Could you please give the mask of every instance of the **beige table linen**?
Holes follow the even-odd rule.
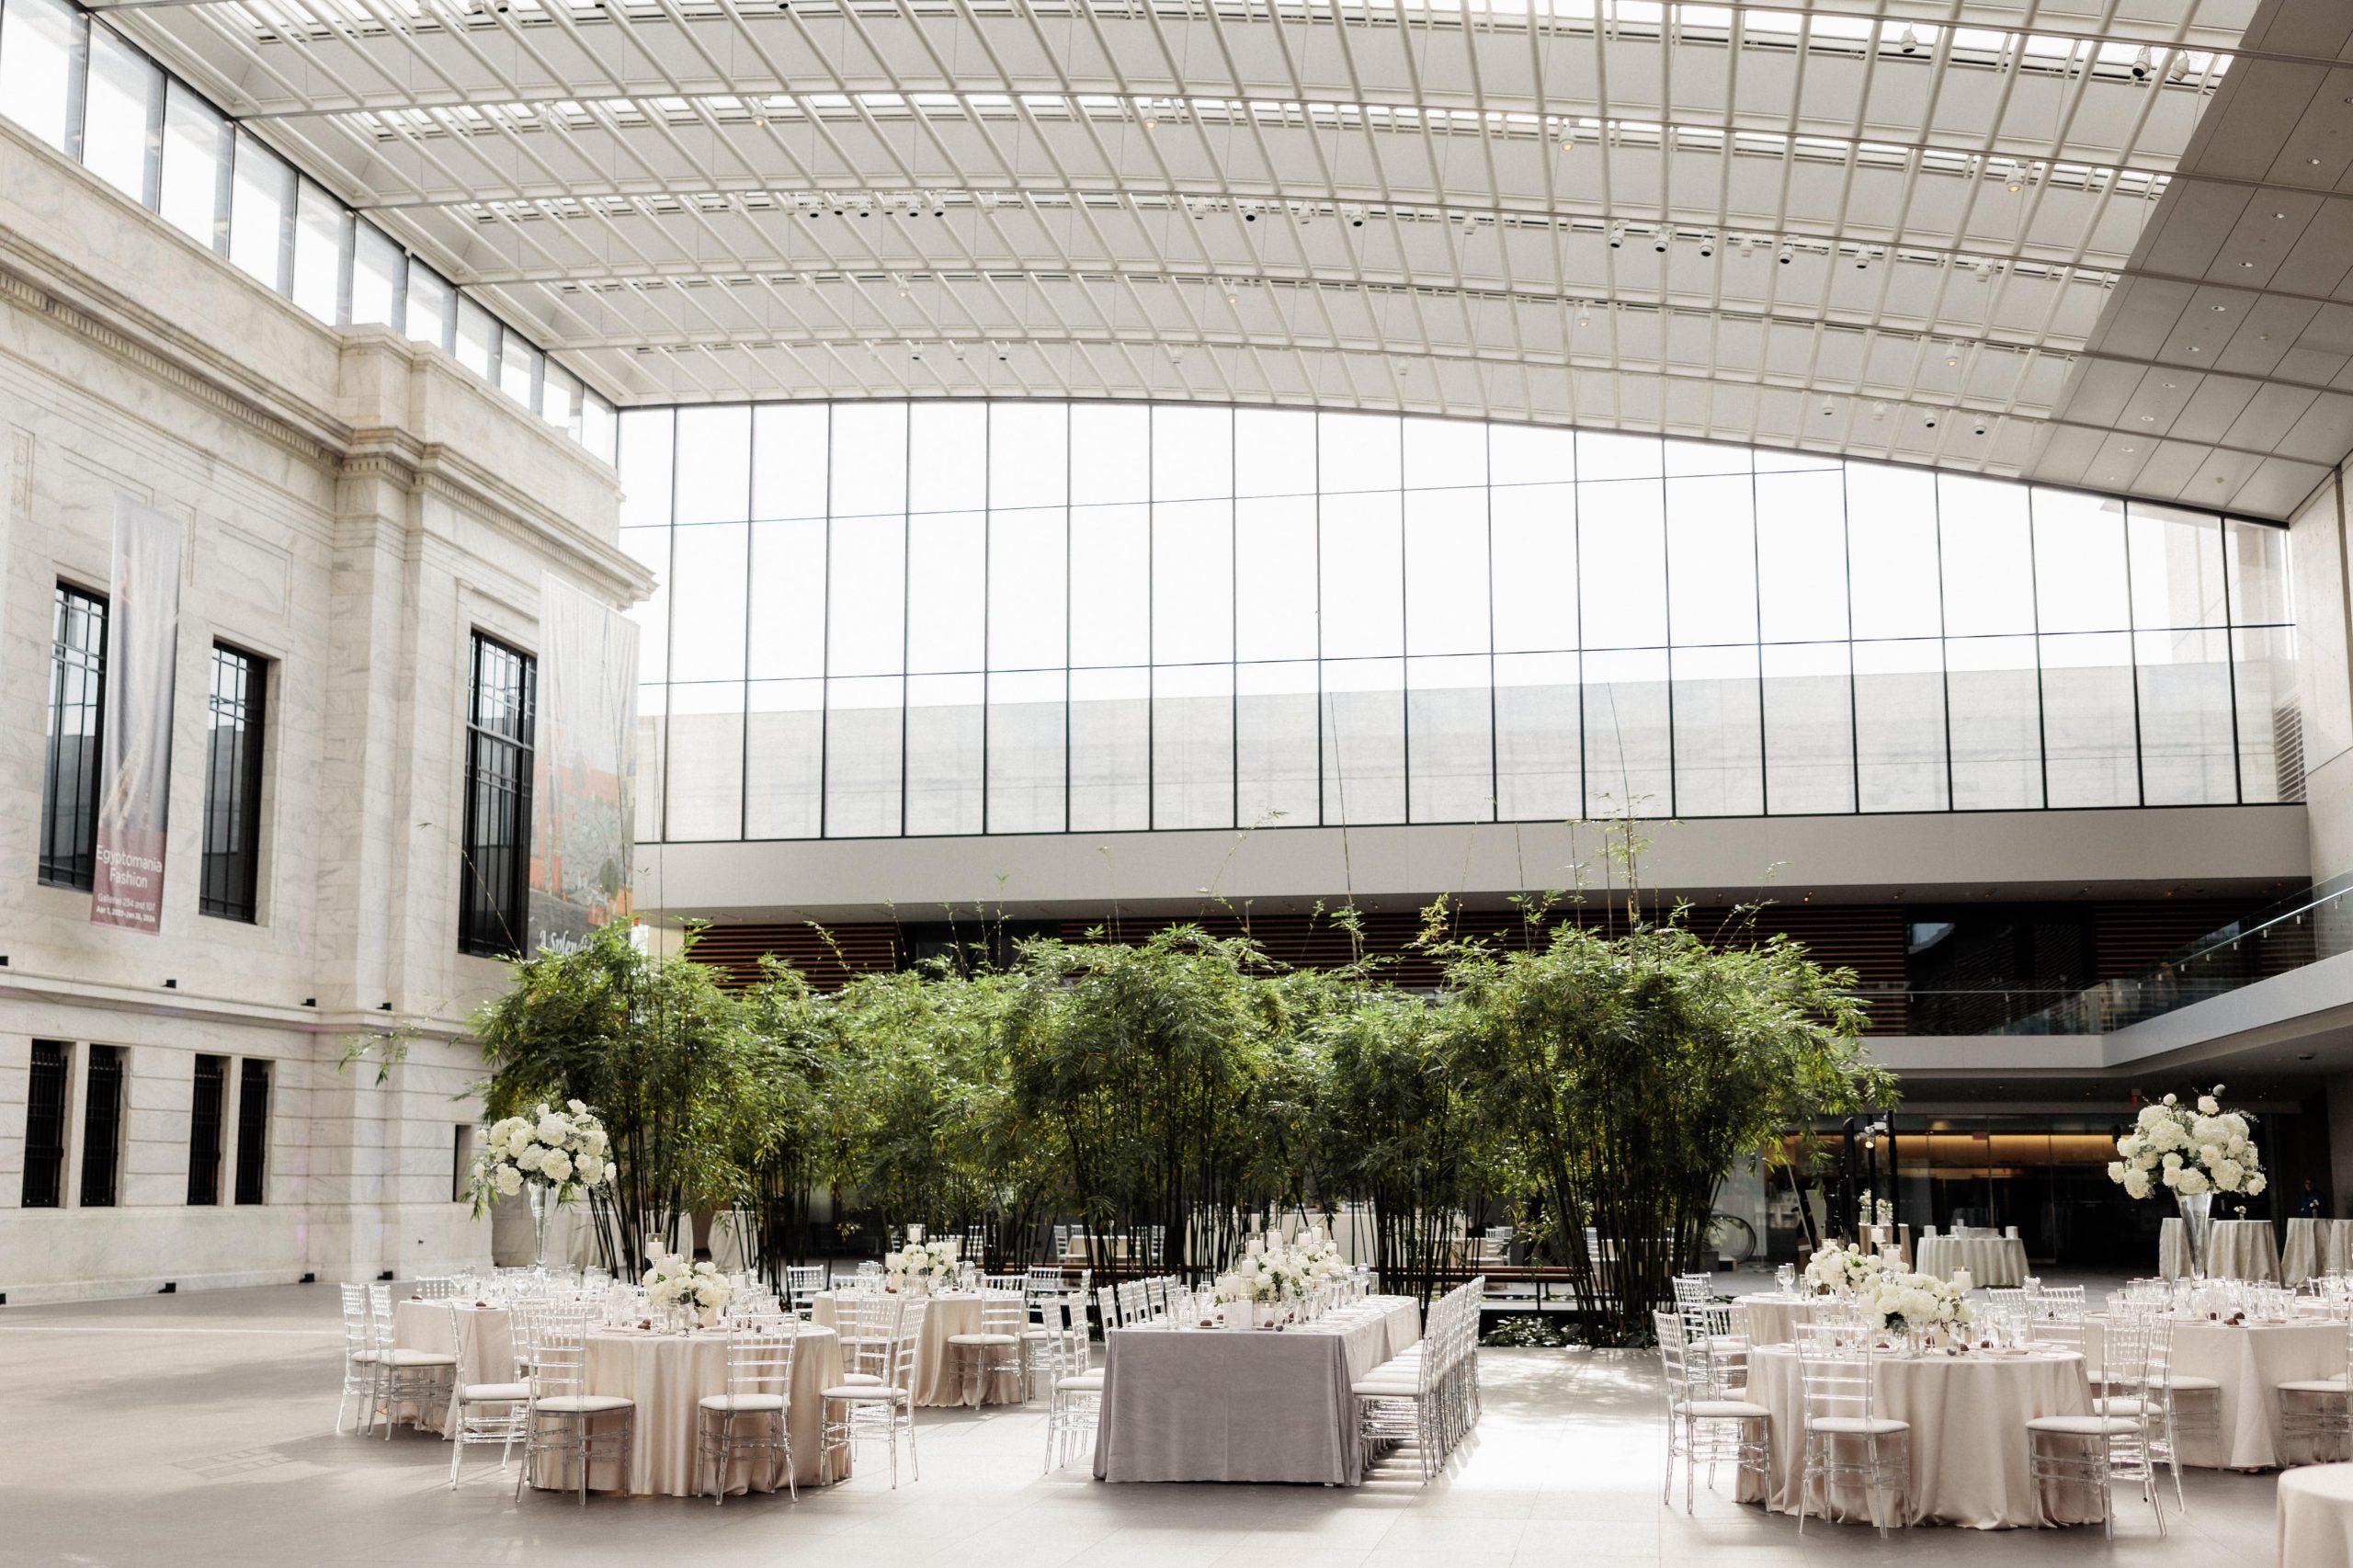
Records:
[[[2205,1274],[2211,1278],[2277,1282],[2281,1278],[2280,1256],[2270,1221],[2216,1220],[2210,1225]],[[2168,1280],[2190,1274],[2186,1232],[2178,1216],[2162,1221],[2160,1236],[2160,1275]]]
[[[502,1308],[480,1308],[461,1303],[457,1310],[464,1324],[465,1353],[460,1363],[460,1380],[468,1383],[506,1382],[515,1378],[509,1314]],[[449,1303],[412,1300],[395,1301],[393,1318],[394,1344],[397,1348],[455,1355]],[[394,1413],[395,1422],[405,1421],[438,1434],[446,1430],[447,1402],[436,1402],[430,1410],[418,1410],[415,1401],[402,1400]]]
[[[1938,1523],[1984,1529],[2097,1522],[2101,1506],[2097,1490],[2073,1486],[2039,1487],[2029,1475],[2027,1421],[2039,1416],[2089,1414],[2089,1391],[2082,1357],[2070,1353],[1947,1355],[1938,1351],[1910,1360],[1893,1356],[1873,1363],[1881,1415],[1911,1424],[1909,1482],[1897,1524]],[[1771,1488],[1768,1495],[1753,1472],[1741,1477],[1741,1498],[1785,1513],[1796,1513],[1804,1448],[1802,1377],[1795,1349],[1761,1346],[1749,1357],[1747,1398],[1770,1411]],[[1868,1523],[1870,1513],[1861,1489],[1841,1486],[1830,1499],[1833,1517]],[[1807,1513],[1821,1517],[1824,1501],[1818,1484]]]
[[[1108,1338],[1094,1467],[1097,1479],[1110,1482],[1224,1482],[1358,1484],[1364,1460],[1351,1384],[1419,1336],[1418,1313],[1410,1301],[1375,1298],[1312,1325],[1244,1332],[1148,1326],[1114,1329]]]
[[[2278,1568],[2353,1568],[2353,1463],[2336,1463],[2295,1470],[2279,1477],[2276,1501]]]
[[[2170,1367],[2175,1375],[2211,1378],[2220,1384],[2219,1395],[2188,1394],[2177,1398],[2219,1398],[2218,1435],[2200,1435],[2186,1421],[2180,1460],[2188,1467],[2265,1471],[2308,1456],[2288,1451],[2279,1430],[2279,1382],[2342,1376],[2346,1367],[2346,1328],[2334,1321],[2231,1326],[2210,1321],[2187,1321],[2174,1326]],[[2085,1319],[2086,1357],[2097,1366],[2101,1353],[2105,1314],[2090,1313]]]
[[[1957,1268],[1967,1268],[1976,1287],[2015,1288],[2022,1284],[2028,1273],[2028,1259],[2022,1241],[2013,1237],[1924,1237],[1916,1243],[1916,1271],[1949,1281]]]
[[[1813,1298],[1770,1292],[1761,1292],[1735,1299],[1733,1305],[1735,1314],[1745,1318],[1747,1338],[1752,1345],[1784,1345],[1795,1342],[1795,1326],[1813,1321],[1816,1308]]]
[[[2286,1223],[2286,1236],[2281,1254],[2281,1282],[2292,1287],[2317,1276],[2345,1274],[2353,1265],[2353,1221],[2291,1217]]]
[[[636,1403],[629,1487],[634,1495],[697,1496],[697,1440],[700,1398],[727,1392],[725,1332],[702,1330],[688,1335],[595,1329],[587,1338],[585,1377],[588,1392],[629,1398]],[[829,1466],[822,1451],[823,1389],[839,1383],[842,1370],[838,1338],[832,1329],[804,1324],[796,1348],[786,1410],[796,1483],[807,1487],[847,1477],[847,1454],[837,1455]],[[783,1490],[783,1471],[772,1453],[754,1453],[730,1466],[729,1492]],[[557,1456],[542,1456],[534,1466],[532,1485],[557,1490],[575,1489],[578,1477],[571,1463]],[[600,1460],[591,1467],[590,1490],[616,1490],[620,1482],[619,1460]],[[779,1392],[771,1384],[754,1392]]]
[[[916,1406],[937,1408],[1022,1403],[1023,1392],[1017,1372],[1000,1372],[989,1380],[990,1386],[983,1390],[977,1380],[959,1379],[956,1358],[947,1339],[952,1335],[982,1332],[982,1297],[969,1292],[933,1293],[917,1341],[914,1383]],[[829,1327],[835,1326],[834,1295],[823,1292],[813,1298],[812,1322]]]

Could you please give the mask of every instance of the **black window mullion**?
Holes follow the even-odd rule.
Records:
[[[200,1054],[195,1058],[194,1086],[191,1108],[190,1149],[187,1202],[191,1206],[215,1206],[220,1204],[223,1124],[226,1104],[227,1058]]]
[[[199,910],[203,915],[250,922],[257,917],[261,773],[267,670],[266,661],[221,644],[214,645],[207,764],[207,791]]]
[[[535,736],[536,666],[531,657],[478,633],[473,637],[472,689],[470,695],[460,941],[460,950],[484,956],[514,956],[521,951],[528,900],[528,837],[530,828],[532,757]]]
[[[97,794],[104,726],[104,676],[108,627],[107,600],[60,582],[55,590],[51,679],[47,727],[42,825],[39,858],[39,880],[44,884],[88,892],[93,887]]]
[[[266,1060],[250,1059],[244,1062],[239,1089],[234,1202],[240,1205],[256,1205],[266,1202],[267,1155],[268,1141],[270,1065]]]

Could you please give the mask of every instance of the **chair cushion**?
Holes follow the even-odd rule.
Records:
[[[1684,1408],[1690,1416],[1701,1419],[1731,1419],[1743,1420],[1769,1419],[1770,1412],[1764,1406],[1748,1402],[1733,1400],[1696,1400],[1688,1403]]]
[[[1055,1385],[1058,1391],[1086,1392],[1091,1391],[1097,1392],[1103,1389],[1104,1374],[1100,1369],[1084,1373],[1068,1375],[1058,1379]]]
[[[371,1349],[347,1351],[347,1358],[350,1362],[364,1364],[374,1364],[382,1359],[382,1352]]]
[[[2217,1380],[2193,1375],[2174,1375],[2167,1378],[2165,1386],[2177,1392],[2218,1392],[2221,1386]]]
[[[407,1349],[393,1349],[377,1352],[376,1358],[380,1361],[389,1360],[392,1365],[400,1368],[455,1367],[457,1358],[453,1354]]]
[[[1409,1380],[1392,1380],[1370,1379],[1352,1383],[1352,1392],[1358,1397],[1392,1399],[1415,1399],[1423,1392],[1417,1383]]]
[[[852,1384],[865,1386],[880,1386],[884,1382],[884,1379],[879,1375],[857,1371],[850,1371],[843,1374],[842,1381],[846,1384]]]
[[[751,1413],[781,1411],[786,1404],[783,1396],[776,1394],[749,1393],[745,1394],[722,1394],[702,1397],[698,1403],[700,1409],[724,1412]]]
[[[2346,1381],[2341,1378],[2282,1381],[2275,1386],[2279,1392],[2343,1396],[2347,1392]]]
[[[2139,1397],[2099,1397],[2093,1401],[2095,1414],[2103,1415],[2135,1416],[2145,1415],[2155,1402],[2145,1402]]]
[[[2141,1431],[2142,1424],[2138,1419],[2129,1419],[2119,1416],[2083,1415],[2079,1416],[2046,1416],[2030,1419],[2027,1424],[2029,1432],[2074,1437],[2093,1437],[2130,1435]]]
[[[590,1415],[633,1408],[633,1401],[620,1396],[585,1394],[581,1395],[557,1396],[537,1400],[535,1407],[538,1411],[560,1415],[576,1414]]]
[[[460,1403],[513,1403],[528,1400],[529,1393],[529,1384],[523,1382],[465,1384],[460,1390]]]
[[[820,1394],[824,1400],[840,1402],[896,1403],[904,1397],[904,1391],[867,1384],[843,1384],[824,1388]]]
[[[1910,1430],[1908,1423],[1890,1418],[1869,1418],[1855,1416],[1830,1416],[1807,1419],[1804,1425],[1807,1430],[1835,1436],[1883,1436]]]
[[[986,1333],[954,1334],[947,1337],[946,1343],[957,1346],[1008,1346],[1017,1344],[1017,1337],[1011,1335]]]

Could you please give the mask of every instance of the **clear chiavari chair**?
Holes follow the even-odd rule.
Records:
[[[1724,1396],[1703,1356],[1693,1358],[1687,1315],[1661,1310],[1654,1314],[1668,1401],[1667,1465],[1661,1503],[1669,1502],[1678,1460],[1683,1464],[1687,1487],[1687,1514],[1694,1510],[1698,1470],[1704,1462],[1712,1491],[1718,1462],[1729,1460],[1740,1471],[1753,1471],[1770,1481],[1769,1412],[1762,1405]]]
[[[620,1491],[630,1491],[635,1405],[628,1397],[591,1393],[587,1387],[587,1333],[591,1315],[583,1309],[550,1307],[540,1322],[532,1347],[525,1424],[526,1453],[517,1479],[516,1496],[542,1458],[560,1458],[576,1471],[579,1503],[585,1506],[593,1464],[601,1458],[618,1458]]]
[[[2028,1420],[2029,1474],[2036,1482],[2096,1485],[2101,1490],[2103,1531],[2113,1536],[2112,1483],[2119,1479],[2137,1482],[2154,1512],[2161,1535],[2165,1526],[2149,1441],[2148,1414],[2151,1406],[2148,1375],[2151,1325],[2148,1314],[2135,1311],[2110,1315],[2103,1329],[2101,1383],[2109,1390],[2090,1415],[2038,1416]],[[2037,1320],[2037,1340],[2063,1343],[2061,1335],[2042,1334],[2043,1329],[2074,1328],[2075,1349],[2083,1346],[2083,1324]]]
[[[808,1266],[788,1266],[784,1268],[786,1299],[790,1310],[799,1317],[806,1319],[813,1314],[815,1296],[826,1291],[828,1266],[820,1264]]]
[[[376,1374],[373,1402],[381,1405],[386,1440],[391,1438],[398,1411],[404,1403],[411,1407],[411,1425],[440,1402],[444,1385],[457,1375],[456,1353],[399,1347],[396,1344],[395,1314],[389,1283],[372,1282],[367,1286],[372,1327]]]
[[[698,1400],[697,1478],[706,1459],[714,1467],[715,1506],[723,1505],[733,1464],[741,1454],[767,1453],[785,1477],[790,1496],[797,1502],[797,1485],[790,1440],[789,1407],[800,1320],[772,1313],[756,1319],[739,1319],[731,1325],[726,1352],[726,1389],[724,1392]]]
[[[345,1282],[340,1285],[344,1353],[344,1370],[335,1426],[338,1435],[343,1431],[344,1413],[355,1393],[362,1399],[359,1421],[353,1430],[362,1433],[371,1428],[375,1415],[380,1354],[370,1315],[368,1288],[361,1282]]]
[[[995,1378],[1020,1378],[1022,1335],[1028,1320],[1027,1303],[1018,1289],[985,1290],[980,1303],[980,1324],[976,1331],[949,1335],[945,1341],[952,1361],[960,1394],[969,1386],[977,1391],[972,1403],[986,1403]]]
[[[834,1295],[835,1322],[844,1369],[843,1383],[873,1386],[886,1382],[891,1346],[906,1299],[892,1292],[852,1290]]]
[[[1817,1322],[1796,1325],[1804,1415],[1803,1460],[1799,1485],[1799,1534],[1802,1534],[1814,1483],[1823,1483],[1825,1517],[1833,1504],[1836,1486],[1843,1482],[1861,1487],[1870,1522],[1884,1535],[1890,1515],[1905,1524],[1910,1474],[1910,1424],[1880,1414],[1872,1335],[1851,1326]]]
[[[1096,1292],[1102,1328],[1106,1335],[1112,1329],[1125,1326],[1121,1297],[1115,1287],[1106,1286],[1097,1289]]]
[[[1079,1434],[1092,1434],[1098,1420],[1104,1372],[1090,1366],[1091,1346],[1081,1297],[1059,1294],[1043,1303],[1046,1315],[1044,1328],[1050,1337],[1042,1353],[1033,1352],[1033,1366],[1050,1367],[1051,1378],[1046,1438],[1046,1469],[1050,1471],[1069,1461]]]
[[[413,1282],[413,1294],[415,1299],[430,1301],[449,1301],[457,1294],[457,1280],[448,1276],[427,1276],[419,1278]]]
[[[494,1326],[486,1313],[467,1312],[455,1300],[448,1303],[450,1342],[456,1347],[458,1362],[445,1423],[445,1433],[452,1444],[449,1487],[458,1487],[465,1448],[496,1443],[501,1448],[500,1474],[504,1474],[516,1438],[525,1436],[529,1387],[519,1368],[529,1354],[519,1336],[527,1321],[511,1310],[505,1314],[506,1342],[503,1357],[494,1356]],[[469,1372],[482,1373],[481,1381],[468,1381]]]
[[[879,1384],[841,1383],[824,1390],[824,1449],[827,1455],[853,1449],[858,1441],[879,1439],[888,1444],[892,1488],[897,1487],[899,1439],[905,1438],[912,1478],[920,1480],[914,1425],[914,1384],[921,1330],[929,1308],[927,1299],[916,1297],[905,1301],[888,1342],[886,1380]]]
[[[2346,1371],[2337,1377],[2282,1381],[2275,1386],[2280,1401],[2280,1430],[2282,1438],[2299,1445],[2302,1451],[2285,1460],[2290,1464],[2316,1462],[2313,1449],[2325,1442],[2339,1448],[2353,1435],[2353,1358],[2347,1359]],[[2347,1324],[2347,1350],[2353,1358],[2353,1324]]]

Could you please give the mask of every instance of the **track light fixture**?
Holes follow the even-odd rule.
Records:
[[[1935,411],[1931,410],[1925,415],[1924,421],[1926,428],[1932,430],[1938,427],[1938,417]]]
[[[1699,255],[1704,258],[1712,256],[1715,247],[1716,240],[1712,232],[1702,233],[1699,244]]]
[[[1975,421],[1973,425],[1973,434],[1980,437],[1987,434],[1987,425],[1982,418]]]
[[[1899,40],[1900,51],[1905,55],[1915,54],[1918,47],[1918,40],[1915,29],[1908,23],[1903,29]]]
[[[1654,248],[1655,252],[1663,254],[1669,248],[1670,233],[1666,229],[1661,229],[1654,234]]]
[[[1785,241],[1779,245],[1777,258],[1779,265],[1787,266],[1793,261],[1794,250],[1793,245]]]
[[[1608,232],[1608,242],[1610,248],[1615,249],[1621,248],[1627,233],[1627,225],[1622,221],[1612,223]]]
[[[1823,400],[1819,413],[1824,417],[1834,416],[1836,412],[1834,401],[1826,395]]]
[[[2131,75],[2135,81],[2146,81],[2154,66],[2152,50],[2143,44],[2137,50],[2131,67]]]

